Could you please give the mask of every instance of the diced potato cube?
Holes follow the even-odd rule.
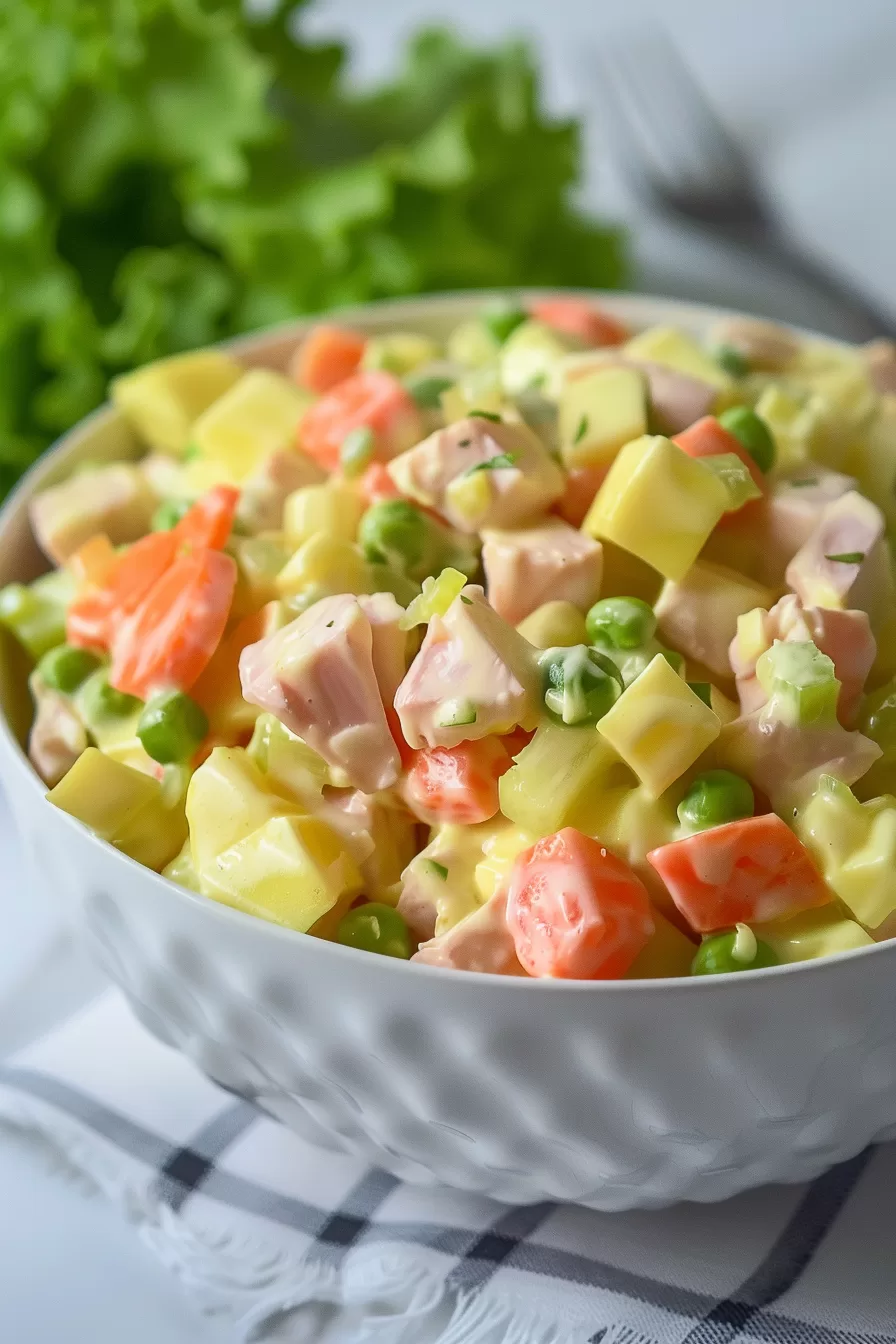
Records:
[[[648,329],[631,339],[623,348],[623,354],[632,358],[656,362],[717,388],[720,393],[729,394],[734,390],[733,380],[710,355],[706,353],[694,338],[678,328],[661,326]]]
[[[536,648],[566,647],[588,642],[584,615],[581,610],[570,602],[562,601],[549,601],[540,606],[517,625],[517,631]]]
[[[792,963],[806,961],[865,946],[872,946],[874,941],[858,923],[840,916],[829,906],[808,911],[789,919],[753,926],[756,937],[770,946],[783,963]]]
[[[803,402],[796,399],[778,385],[772,383],[763,391],[755,406],[756,413],[767,425],[774,437],[777,451],[776,459],[779,470],[784,470],[804,464],[811,458],[819,437],[819,422],[817,412]]]
[[[99,836],[133,859],[156,871],[161,870],[181,850],[187,835],[187,827],[182,800],[171,803],[161,783],[148,775],[110,758],[97,748],[88,747],[60,782],[47,796],[49,801],[89,827]]]
[[[670,580],[683,579],[728,505],[728,494],[722,482],[702,462],[687,455],[670,440],[661,436],[644,436],[627,444],[617,455],[581,528],[596,538],[608,540],[639,557]]]
[[[624,444],[647,433],[647,402],[643,373],[619,366],[600,369],[565,383],[560,397],[559,414],[560,443],[564,463],[569,467],[607,465]]]
[[[556,389],[561,363],[575,343],[545,324],[533,319],[520,324],[510,335],[500,349],[500,363],[503,386],[508,395],[517,396],[531,390],[551,391]]]
[[[482,842],[482,859],[476,864],[473,875],[473,882],[483,904],[491,898],[507,881],[510,871],[517,856],[533,843],[532,837],[514,825],[501,825]]]
[[[431,363],[439,357],[440,349],[434,340],[419,333],[397,331],[370,338],[366,343],[361,360],[361,368],[385,370],[399,377],[403,377],[424,365]]]
[[[317,533],[325,533],[331,537],[346,541],[354,541],[363,509],[363,502],[358,492],[334,478],[325,483],[302,487],[288,496],[284,504],[283,519],[283,530],[297,546]]]
[[[190,444],[193,425],[203,412],[243,377],[244,369],[231,357],[218,350],[200,350],[151,363],[113,380],[110,388],[112,399],[143,440],[153,449],[176,454],[182,453]]]
[[[624,978],[629,979],[645,979],[688,976],[697,949],[696,945],[655,907],[651,912],[654,923],[654,932],[650,940],[631,965]]]
[[[797,808],[793,822],[795,831],[811,853],[829,886],[858,921],[873,931],[885,923],[896,910],[896,799],[886,795],[861,804],[846,785],[830,776],[822,775],[809,801]]]
[[[653,797],[658,797],[686,770],[719,735],[721,725],[718,718],[676,673],[662,655],[658,654],[643,673],[624,692],[608,712],[597,723],[597,732],[630,767]]]
[[[499,795],[501,811],[506,818],[534,837],[546,836],[568,824],[572,815],[595,791],[630,783],[631,775],[608,744],[590,726],[578,728],[542,722],[531,740],[515,759],[515,764],[499,780]]]
[[[505,411],[506,402],[499,372],[496,366],[468,371],[440,395],[441,409],[446,425],[467,417],[474,409],[500,415]]]
[[[216,747],[194,774],[187,791],[186,811],[189,824],[193,865],[200,875],[212,867],[217,856],[246,838],[274,817],[296,812],[296,807],[272,792],[265,777],[243,748]]]
[[[142,472],[130,463],[115,463],[76,473],[60,484],[38,492],[31,502],[30,515],[35,536],[44,553],[58,565],[62,565],[88,540],[102,532],[113,545],[131,542],[147,533],[156,501]]]
[[[192,427],[191,444],[198,452],[200,458],[189,466],[187,474],[190,479],[195,466],[203,477],[203,486],[222,481],[237,484],[247,481],[273,453],[289,450],[296,451],[296,429],[302,414],[313,398],[284,376],[270,370],[258,368],[245,373],[239,381],[203,412]],[[209,479],[209,467],[215,481]]]
[[[367,571],[361,551],[353,544],[322,532],[316,532],[301,545],[277,576],[276,583],[278,592],[283,596],[295,595],[318,586],[322,593],[332,594],[341,593],[357,594],[365,592],[367,587]]]
[[[328,826],[316,819],[292,815],[272,817],[260,827],[216,856],[213,863],[199,871],[200,888],[203,894],[252,915],[305,933],[343,897],[361,890],[360,873],[337,836]]]

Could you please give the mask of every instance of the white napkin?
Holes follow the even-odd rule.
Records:
[[[182,1057],[158,1043],[136,1023],[117,991],[111,991],[0,1068],[0,1122],[29,1131],[106,1195],[204,1310],[223,1318],[243,1340],[399,1344],[829,1344],[896,1344],[896,1228],[887,1194],[896,1179],[896,1145],[868,1151],[806,1186],[768,1188],[713,1206],[686,1205],[656,1213],[604,1214],[549,1203],[517,1209],[467,1194],[409,1186],[355,1159],[321,1152],[206,1080]]]

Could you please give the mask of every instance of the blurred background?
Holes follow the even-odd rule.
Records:
[[[0,5],[0,497],[51,439],[102,399],[109,374],[154,357],[324,307],[417,291],[530,284],[624,287],[718,302],[860,340],[896,327],[896,4],[888,0],[330,0],[297,5],[257,0],[247,9],[235,0],[1,0]],[[0,1145],[1,1339],[184,1344],[221,1338],[211,1322],[197,1322],[177,1291],[102,1204],[87,1205],[15,1148]],[[91,992],[93,972],[60,956],[52,913],[28,900],[6,811],[0,806],[1,884],[9,890],[0,949],[0,1054]]]

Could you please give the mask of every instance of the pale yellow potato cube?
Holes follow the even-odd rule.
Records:
[[[579,608],[566,601],[549,601],[540,606],[517,625],[518,632],[536,648],[566,647],[588,642],[585,617]]]
[[[153,362],[112,380],[110,387],[111,398],[140,436],[152,449],[179,455],[189,446],[194,423],[203,412],[243,377],[244,369],[231,357],[218,350],[201,350]]]
[[[668,579],[679,580],[684,577],[728,506],[728,493],[720,479],[700,461],[690,457],[667,437],[643,436],[624,446],[616,457],[582,525],[582,530],[599,539],[611,541],[646,562]]]
[[[624,979],[646,979],[688,976],[698,947],[655,907],[651,912],[654,924],[654,933],[625,974]]]
[[[212,866],[218,854],[243,840],[274,817],[296,812],[296,807],[272,792],[265,777],[243,748],[216,747],[194,774],[187,789],[186,810],[190,833],[193,866],[200,874]]]
[[[733,392],[735,385],[732,379],[700,345],[693,337],[679,328],[662,326],[649,328],[632,338],[623,348],[623,354],[634,359],[650,361],[660,364],[708,384],[727,396]]]
[[[609,463],[623,445],[647,433],[647,402],[645,380],[641,371],[619,367],[600,368],[565,383],[561,394],[559,408],[559,429],[562,458],[567,467],[601,466]]]
[[[672,668],[662,654],[658,654],[643,673],[627,688],[609,711],[597,722],[597,731],[639,778],[649,794],[656,798],[687,770],[719,735],[722,726],[717,716]]]
[[[841,917],[831,905],[799,914],[790,919],[755,925],[753,930],[757,938],[769,945],[782,962],[790,963],[806,961],[861,947],[874,946],[874,941],[857,922]]]
[[[317,531],[301,545],[276,577],[277,591],[283,596],[293,596],[319,585],[322,593],[333,594],[343,593],[358,594],[366,591],[368,579],[366,566],[360,550],[352,543]]]
[[[324,533],[332,537],[346,541],[354,541],[364,506],[358,491],[332,478],[327,483],[304,486],[291,493],[285,501],[283,513],[283,530],[297,547],[316,533]]]
[[[194,467],[205,479],[211,469],[219,480],[239,485],[248,480],[271,455],[280,451],[296,451],[296,432],[301,415],[311,403],[311,396],[282,375],[270,370],[258,368],[245,373],[235,385],[203,412],[192,427],[191,444],[200,456],[188,466],[188,479],[194,474]]]
[[[213,862],[199,870],[200,891],[207,896],[259,918],[305,933],[343,897],[361,891],[361,874],[336,834],[318,819],[293,815],[272,817],[255,831],[217,855]]]

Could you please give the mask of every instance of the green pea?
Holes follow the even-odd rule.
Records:
[[[696,777],[678,806],[677,813],[681,825],[691,832],[698,832],[736,820],[752,816],[754,812],[754,797],[752,789],[747,780],[727,770],[721,769],[708,771]]]
[[[539,656],[538,661],[544,680],[544,703],[549,714],[555,721],[571,726],[597,722],[612,706],[624,689],[622,674],[614,662],[596,649],[581,644],[568,647],[555,647],[547,649]]]
[[[118,690],[109,684],[106,674],[97,672],[85,681],[79,698],[83,715],[89,727],[91,722],[103,721],[114,718],[124,718],[136,712],[142,702],[137,698]]]
[[[371,506],[363,515],[359,526],[358,539],[368,562],[389,564],[401,572],[409,572],[422,562],[427,545],[428,535],[427,521],[421,511],[405,500],[385,500]]]
[[[37,660],[47,651],[62,643],[65,638],[65,610],[63,605],[43,596],[32,587],[13,582],[0,590],[0,625],[5,626],[18,640],[33,659]]]
[[[187,500],[168,499],[162,502],[157,508],[152,516],[151,527],[153,531],[164,531],[171,530],[183,517],[191,506]]]
[[[739,925],[736,930],[704,938],[692,962],[691,974],[695,976],[702,975],[727,974],[776,966],[780,963],[777,955],[769,945],[755,937],[747,925]]]
[[[370,462],[375,448],[375,435],[369,426],[358,426],[345,437],[340,448],[340,464],[345,477],[356,477],[363,472]]]
[[[760,470],[765,473],[771,470],[776,461],[776,447],[774,438],[765,421],[758,416],[751,408],[744,406],[735,406],[721,413],[718,418],[720,424],[740,442]]]
[[[439,410],[441,395],[454,384],[455,379],[446,375],[430,374],[417,374],[408,376],[405,380],[405,387],[418,406],[422,409],[431,410]]]
[[[591,607],[586,617],[586,629],[590,640],[599,644],[607,644],[616,649],[635,649],[645,644],[654,634],[657,622],[652,608],[641,599],[629,597],[612,597],[600,600]]]
[[[872,710],[863,712],[863,720],[859,725],[861,732],[881,747],[885,754],[892,755],[896,746],[896,691],[886,695]]]
[[[736,347],[723,343],[716,346],[713,351],[713,356],[717,364],[726,372],[735,378],[745,377],[750,371],[749,361]]]
[[[72,694],[100,665],[100,658],[86,649],[78,648],[68,644],[63,644],[47,652],[40,660],[37,666],[37,672],[47,686],[64,694]]]
[[[500,300],[486,306],[481,315],[481,320],[495,340],[500,344],[504,343],[514,330],[528,320],[528,314],[519,304],[506,300]]]
[[[407,924],[394,908],[383,903],[370,902],[352,910],[342,918],[337,928],[336,941],[346,946],[401,959],[409,959],[414,949]]]
[[[188,695],[180,691],[167,691],[153,696],[145,706],[138,722],[137,735],[148,755],[163,765],[184,763],[192,756],[208,732],[208,719],[202,708]]]

